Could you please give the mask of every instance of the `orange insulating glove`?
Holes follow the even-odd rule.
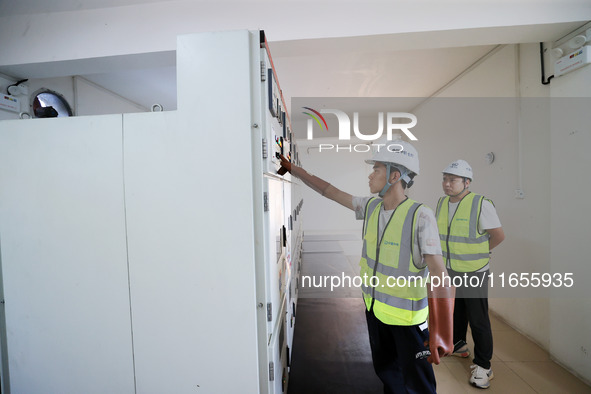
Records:
[[[281,168],[276,172],[280,175],[284,175],[286,172],[290,172],[291,174],[291,162],[288,161],[283,155],[279,155],[279,157],[281,161]]]
[[[455,297],[455,287],[432,286],[429,283],[428,288],[429,326],[428,324],[429,334],[429,339],[428,344],[431,355],[427,360],[431,363],[440,364],[440,358],[450,355],[453,351],[454,347],[453,342],[453,316]]]

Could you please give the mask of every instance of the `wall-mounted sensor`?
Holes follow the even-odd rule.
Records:
[[[573,49],[576,49],[581,47],[586,43],[587,39],[588,38],[584,35],[578,35],[569,40],[568,42],[568,46]]]
[[[485,159],[486,163],[490,165],[491,164],[494,162],[495,158],[495,156],[493,152],[490,152],[485,155]]]
[[[7,88],[8,93],[11,95],[15,96],[24,95],[28,94],[28,87],[25,85],[12,85]]]
[[[560,58],[562,57],[564,53],[563,49],[559,48],[555,48],[551,50],[552,54],[555,58]]]
[[[27,85],[23,85],[23,83],[28,81],[28,79],[23,79],[7,87],[7,93],[10,95],[16,96],[23,95],[27,95],[28,93],[28,87]]]
[[[163,106],[160,104],[153,104],[151,108],[151,111],[154,112],[162,112],[163,110]]]

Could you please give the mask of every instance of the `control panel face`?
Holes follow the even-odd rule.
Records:
[[[264,149],[266,153],[265,162],[265,172],[277,175],[285,175],[285,173],[278,172],[281,168],[279,155],[282,155],[291,162],[293,158],[291,150],[291,140],[292,136],[289,118],[282,96],[281,91],[266,50],[262,47],[261,52],[264,65],[262,66],[266,72],[263,91],[266,103],[266,137],[264,143]]]

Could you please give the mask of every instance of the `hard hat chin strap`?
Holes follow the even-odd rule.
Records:
[[[383,197],[389,189],[392,186],[401,180],[404,180],[409,188],[411,187],[414,181],[410,178],[409,174],[409,170],[405,168],[401,169],[397,168],[401,175],[400,175],[399,179],[392,184],[388,181],[391,174],[392,165],[389,163],[384,163],[387,168],[386,179],[386,183],[382,190],[378,193],[379,197]]]
[[[392,185],[389,181],[389,179],[391,172],[391,164],[389,163],[383,163],[385,164],[387,169],[386,178],[386,183],[382,190],[378,193],[379,197],[383,197]]]
[[[456,197],[460,195],[466,190],[469,188],[466,185],[466,179],[465,177],[463,182],[464,186],[463,190],[458,193],[454,195],[449,196],[451,197]]]

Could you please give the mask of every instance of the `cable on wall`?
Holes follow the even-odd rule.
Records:
[[[547,80],[545,78],[545,72],[544,53],[544,49],[543,42],[540,42],[540,52],[541,72],[541,84],[546,85],[550,84],[551,79],[555,76],[553,75],[549,76]]]
[[[20,84],[28,81],[28,79],[23,79],[11,85],[7,86],[6,90],[7,94],[11,95],[12,93],[11,94],[10,88],[14,86],[19,86]]]

